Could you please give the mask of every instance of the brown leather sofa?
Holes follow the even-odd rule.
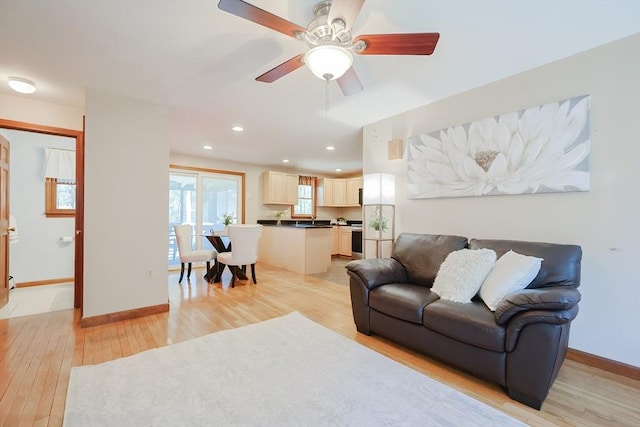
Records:
[[[391,258],[355,260],[346,265],[349,276],[353,316],[358,331],[367,335],[376,334],[428,356],[442,361],[482,378],[503,385],[510,397],[531,407],[539,409],[556,377],[567,351],[571,321],[576,317],[581,296],[578,290],[582,252],[580,246],[518,241],[468,239],[464,237],[402,233],[396,240]],[[430,290],[440,265],[449,253],[463,248],[476,249],[485,248],[494,249],[498,258],[509,250],[544,259],[539,273],[527,288],[505,297],[493,313],[477,295],[469,305],[441,299]]]

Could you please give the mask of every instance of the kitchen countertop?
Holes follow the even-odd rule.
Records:
[[[283,219],[280,226],[283,227],[311,228],[326,228],[334,226],[362,226],[362,221],[357,221],[347,220],[347,224],[331,224],[331,220],[315,220],[315,223],[312,223],[311,220],[299,220]],[[258,220],[257,223],[266,226],[277,226],[277,220]]]
[[[283,224],[279,225],[275,224],[263,224],[263,226],[276,227],[297,228],[305,229],[312,228],[332,228],[332,226],[330,225],[318,224]]]

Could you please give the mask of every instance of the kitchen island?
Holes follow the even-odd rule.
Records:
[[[312,274],[326,272],[331,264],[331,233],[332,227],[328,225],[311,225],[307,224],[293,225],[265,225],[259,244],[258,261],[289,271],[302,274]]]

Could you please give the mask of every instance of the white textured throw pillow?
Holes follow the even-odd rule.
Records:
[[[543,259],[531,256],[523,255],[510,250],[499,258],[486,278],[480,289],[480,296],[487,306],[494,312],[504,297],[511,293],[524,289],[534,280],[540,270]]]
[[[469,303],[477,292],[496,261],[496,253],[490,249],[480,249],[474,250],[466,249],[462,249],[450,253],[440,267],[431,290],[440,296],[440,298],[461,303]]]

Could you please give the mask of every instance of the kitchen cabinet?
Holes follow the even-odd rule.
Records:
[[[325,178],[321,179],[318,188],[318,195],[319,205],[323,206],[342,207],[359,206],[359,188],[362,188],[362,177],[354,177],[356,178],[343,179]]]
[[[361,177],[349,178],[346,181],[346,204],[349,206],[359,206],[359,191],[363,186],[363,176],[359,176]]]
[[[346,256],[352,256],[352,230],[350,226],[339,226],[339,255]]]
[[[294,205],[297,203],[298,186],[298,175],[288,173],[272,171],[265,171],[262,176],[262,200],[263,204],[271,204]]]
[[[346,206],[346,180],[342,179],[332,179],[333,193],[333,206]]]
[[[322,178],[318,187],[318,198],[321,206],[332,206],[337,207],[346,205],[346,180],[342,179]]]
[[[328,178],[322,178],[318,180],[317,193],[318,200],[317,201],[319,206],[333,206],[333,180]]]
[[[333,226],[331,232],[331,255],[338,255],[340,251],[340,249],[339,226]]]
[[[264,225],[258,247],[258,261],[284,270],[306,275],[327,272],[331,264],[330,246],[331,242],[331,227],[313,228],[302,228],[291,226]]]

